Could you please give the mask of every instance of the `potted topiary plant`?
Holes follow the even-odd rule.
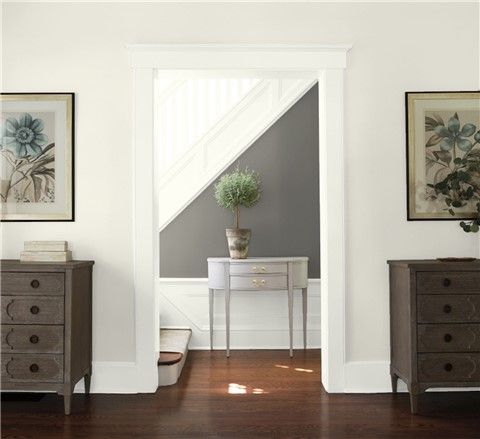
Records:
[[[251,229],[243,229],[239,227],[240,217],[240,207],[244,207],[249,208],[255,205],[259,201],[261,193],[261,185],[259,177],[255,172],[246,168],[242,171],[237,167],[233,172],[223,175],[215,186],[215,197],[219,206],[233,211],[235,220],[235,228],[227,228],[226,233],[230,255],[231,259],[246,259],[248,252],[248,247],[251,235]]]

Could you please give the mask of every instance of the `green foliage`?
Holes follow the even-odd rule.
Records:
[[[239,228],[239,208],[244,207],[249,208],[254,206],[259,201],[261,194],[261,183],[258,174],[247,168],[241,170],[237,167],[234,171],[228,174],[224,174],[220,179],[215,186],[215,197],[219,206],[224,208],[231,209],[236,212],[236,227]]]
[[[480,152],[476,146],[480,144],[480,130],[477,131],[477,126],[471,123],[462,125],[458,113],[454,113],[446,123],[438,114],[433,117],[425,117],[425,132],[434,132],[426,143],[426,169],[437,169],[433,182],[426,185],[431,192],[430,199],[443,201],[445,210],[452,216],[456,215],[456,209],[476,206],[478,215],[476,219],[467,222],[461,221],[460,226],[466,232],[478,232],[480,224]]]

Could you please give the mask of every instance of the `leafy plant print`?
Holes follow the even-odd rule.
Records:
[[[0,187],[0,202],[32,203],[37,202],[50,203],[55,201],[55,142],[48,144],[48,136],[44,132],[45,124],[43,118],[34,118],[30,113],[24,113],[17,117],[9,117],[2,121],[0,143],[0,153],[2,161],[2,175]]]
[[[431,115],[425,116],[425,130],[427,134],[431,133],[425,145],[426,156],[427,186],[427,198],[440,201],[453,217],[461,209],[475,210],[480,214],[480,148],[475,148],[480,142],[480,130],[472,123],[462,123],[456,111],[445,123],[441,116],[435,113]],[[460,225],[465,232],[479,232],[480,217],[466,223],[462,221]]]

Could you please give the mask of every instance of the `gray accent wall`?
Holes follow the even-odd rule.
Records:
[[[309,256],[309,278],[320,278],[319,195],[318,118],[318,86],[315,85],[247,150],[226,172],[231,171],[238,163],[241,168],[247,166],[260,174],[263,188],[262,198],[254,208],[241,210],[240,227],[253,229],[248,256]],[[207,278],[207,256],[228,256],[225,228],[233,227],[233,212],[218,207],[214,198],[214,183],[206,189],[160,233],[160,277],[185,278]]]

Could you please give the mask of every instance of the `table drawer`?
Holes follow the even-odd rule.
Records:
[[[2,272],[1,277],[1,294],[4,295],[64,295],[64,273],[26,273]]]
[[[418,378],[420,382],[430,383],[469,382],[480,382],[480,353],[471,354],[465,353],[435,353],[437,354],[430,353],[428,354],[418,354]]]
[[[421,295],[417,297],[417,311],[418,323],[459,323],[480,322],[480,295]]]
[[[63,353],[64,341],[64,326],[44,325],[45,326],[32,325],[7,325],[5,324],[1,326],[2,354],[15,353]]]
[[[480,324],[423,324],[418,326],[417,337],[417,352],[480,352]]]
[[[231,276],[230,283],[230,288],[233,290],[265,290],[286,289],[288,288],[287,279],[286,275],[257,276],[253,275],[254,276]]]
[[[449,294],[453,292],[475,294],[480,294],[480,272],[476,271],[447,271],[443,272],[418,272],[416,276],[417,294]]]
[[[1,375],[2,381],[19,382],[63,382],[63,355],[43,354],[3,354],[1,360]]]
[[[3,324],[63,324],[64,320],[64,301],[63,297],[35,297],[13,296],[1,296],[1,316]]]
[[[288,270],[286,263],[230,263],[230,272],[232,275],[253,274],[287,274]]]

